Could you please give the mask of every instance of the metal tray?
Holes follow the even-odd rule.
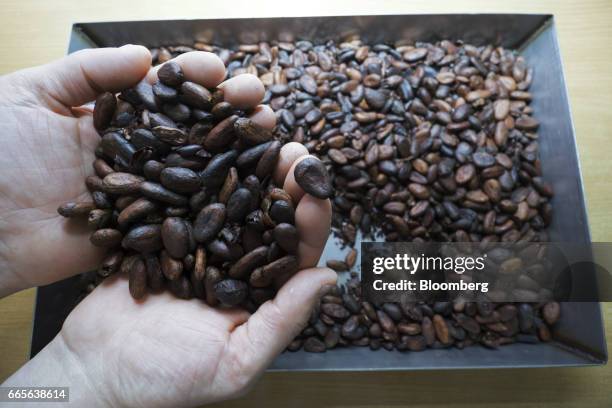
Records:
[[[476,44],[493,43],[518,49],[535,69],[535,78],[531,90],[535,96],[532,106],[541,125],[540,130],[541,155],[544,174],[556,190],[554,222],[549,232],[553,241],[591,242],[572,122],[553,15],[493,14],[457,14],[453,15],[406,15],[201,20],[183,20],[81,23],[72,25],[69,52],[91,47],[118,46],[128,43],[142,44],[148,46],[190,44],[196,39],[225,46],[276,39],[283,40],[307,39],[317,42],[338,38],[357,32],[365,42],[432,41],[445,38],[460,39]],[[322,354],[299,352],[282,354],[272,365],[271,370],[418,370],[422,369],[577,366],[604,364],[608,359],[601,311],[598,302],[586,303],[563,303],[562,318],[554,333],[555,342],[535,345],[513,344],[493,351],[477,346],[462,350],[454,349],[432,350],[416,353],[379,350],[375,352],[357,347],[332,350]],[[38,289],[31,353],[35,354],[55,336],[78,295],[76,288],[79,276]],[[339,246],[330,238],[321,261],[338,256]]]

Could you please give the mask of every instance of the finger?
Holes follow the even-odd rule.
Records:
[[[276,117],[272,109],[267,105],[258,105],[250,115],[249,117],[251,121],[260,126],[267,129],[271,130],[275,127],[276,123]]]
[[[111,48],[89,49],[79,51],[61,59],[48,64],[23,71],[24,78],[28,81],[27,85],[32,89],[36,89],[40,92],[38,96],[48,104],[54,110],[81,105],[95,99],[97,95],[104,91],[115,92],[132,86],[139,82],[146,74],[151,64],[151,54],[145,47],[133,45],[126,45],[119,48]]]
[[[233,106],[239,109],[248,109],[256,107],[263,99],[265,91],[264,86],[260,79],[256,76],[251,74],[241,74],[227,80],[219,85],[218,87],[223,89],[225,101],[229,102]]]
[[[297,253],[299,261],[299,269],[315,267],[318,263],[330,234],[332,211],[331,201],[327,199],[324,200],[316,198],[306,193],[297,205],[295,213],[295,225],[299,233],[299,240]],[[274,286],[278,288],[282,287],[293,275],[292,270],[282,274],[274,279]]]
[[[302,197],[297,206],[295,213],[295,219],[296,227],[299,232],[300,238],[298,249],[298,257],[300,261],[300,269],[312,267],[316,266],[322,253],[330,233],[332,210],[331,202],[328,199],[322,200],[307,194]]]
[[[163,64],[151,68],[147,75],[147,79],[150,83],[154,83],[158,81],[157,72],[164,64],[173,61],[180,65],[186,80],[197,83],[207,88],[215,88],[222,82],[226,74],[225,67],[221,59],[213,53],[201,51],[195,51],[182,54]]]
[[[293,163],[300,157],[308,155],[308,150],[302,144],[295,142],[291,142],[284,145],[281,149],[278,162],[274,174],[275,183],[280,186],[284,185],[288,173]]]
[[[228,350],[230,356],[222,361],[234,362],[238,363],[234,370],[238,370],[246,378],[254,378],[270,364],[274,359],[304,327],[322,291],[326,286],[336,284],[336,273],[327,268],[314,268],[302,270],[291,278],[280,290],[274,299],[266,302],[252,315],[246,323],[236,328],[230,338]]]

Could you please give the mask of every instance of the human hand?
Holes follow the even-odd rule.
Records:
[[[308,153],[304,146],[291,142],[282,148],[274,179],[291,195],[296,207],[296,223],[300,236],[298,255],[303,270],[291,278],[280,290],[274,300],[265,302],[252,317],[245,311],[234,309],[214,309],[198,300],[180,300],[167,293],[149,295],[144,302],[136,302],[130,297],[125,277],[114,277],[104,282],[71,313],[58,336],[34,359],[8,380],[6,384],[67,384],[71,386],[71,401],[86,401],[88,405],[167,406],[191,406],[240,395],[299,332],[307,320],[322,287],[335,282],[335,273],[326,269],[307,269],[316,265],[328,236],[331,217],[330,200],[321,200],[304,193],[293,178],[293,167]],[[211,87],[217,85],[225,75],[223,66],[213,54],[197,52],[182,55],[175,60],[182,66],[187,79]],[[263,98],[263,85],[255,76],[242,76],[225,82],[222,86],[227,99],[235,105],[252,108]],[[68,171],[80,186],[92,160],[94,147],[100,137],[94,132],[90,114],[80,114],[70,119],[81,131],[73,137],[86,136],[87,155],[74,152],[73,158],[77,164]],[[94,264],[100,257],[89,244],[86,233],[60,229],[55,231],[56,239],[70,239],[62,244],[68,251],[64,265],[78,272],[69,262],[77,257],[85,257]],[[258,106],[251,119],[268,129],[274,127],[274,115],[268,107]],[[63,181],[67,191],[52,197],[60,202],[85,194],[85,189],[77,191],[67,181]],[[86,97],[95,94],[94,88],[115,90],[133,85],[143,74],[129,83],[96,85]],[[141,57],[136,47],[126,51],[119,49],[111,52],[130,53],[122,59]],[[101,72],[99,65],[89,65],[91,56],[76,65]],[[43,278],[53,280],[64,274],[58,267],[55,272],[47,274]],[[26,144],[23,149],[31,157],[31,147]],[[55,215],[55,201],[48,209]],[[88,73],[89,83],[96,77],[92,73]],[[45,115],[60,115],[53,112],[44,112]],[[66,140],[72,150],[79,150]],[[39,189],[43,180],[36,179]],[[154,77],[154,68],[147,77]],[[45,252],[35,248],[45,258]],[[56,151],[58,159],[64,157]],[[39,281],[43,277],[31,276]],[[25,160],[22,169],[28,166]]]
[[[83,179],[94,172],[91,165],[100,138],[93,126],[91,109],[80,106],[93,100],[103,91],[117,91],[133,86],[146,76],[151,82],[155,77],[155,68],[150,69],[151,55],[145,47],[128,45],[123,47],[81,51],[49,64],[20,71],[0,77],[0,165],[3,171],[0,177],[0,297],[25,288],[46,284],[95,268],[102,260],[103,250],[92,245],[88,238],[91,232],[83,220],[66,220],[57,214],[57,207],[65,202],[87,200],[88,194]],[[220,59],[211,53],[193,52],[177,57],[188,78],[208,87],[218,86],[225,76],[225,69]],[[224,82],[226,99],[239,107],[254,107],[263,97],[264,88],[260,81],[252,75],[244,75]],[[307,153],[302,146],[291,144],[283,149],[279,168],[286,172],[290,163],[297,157]],[[253,116],[255,122],[269,128],[274,126],[275,116],[268,106],[258,106]]]
[[[93,268],[101,259],[103,252],[89,243],[87,225],[82,222],[66,222],[57,212],[57,207],[64,202],[72,200],[85,200],[88,194],[83,181],[86,176],[93,173],[91,165],[94,158],[94,150],[100,138],[93,127],[91,112],[81,108],[73,108],[94,100],[101,90],[116,91],[136,84],[149,71],[151,60],[150,53],[143,47],[127,46],[117,49],[85,50],[46,65],[30,68],[0,77],[0,165],[3,169],[0,178],[0,297],[25,288],[49,283]]]
[[[134,301],[129,294],[125,278],[116,276],[104,282],[85,298],[69,316],[59,335],[32,360],[6,381],[2,386],[70,386],[70,402],[79,406],[179,407],[200,405],[243,395],[272,361],[304,327],[317,300],[325,286],[335,283],[336,276],[333,271],[323,268],[301,270],[281,288],[274,299],[266,302],[251,316],[245,311],[234,309],[215,309],[196,299],[187,301],[174,297],[167,292],[150,296],[142,303]]]

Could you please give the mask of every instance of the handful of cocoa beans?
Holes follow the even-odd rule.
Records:
[[[108,254],[98,269],[98,274],[105,277],[118,272],[128,274],[130,294],[140,300],[150,291],[157,292],[167,287],[177,297],[185,299],[196,297],[211,305],[242,306],[251,311],[276,294],[276,284],[297,271],[299,264],[297,256],[299,234],[294,224],[294,204],[290,195],[274,185],[272,177],[281,149],[281,142],[273,138],[272,132],[259,126],[248,118],[249,112],[236,109],[223,99],[223,89],[209,89],[185,79],[180,66],[171,60],[158,70],[158,81],[152,85],[145,80],[116,96],[107,92],[97,97],[93,119],[101,138],[93,165],[96,175],[88,176],[85,182],[92,196],[91,202],[67,203],[57,209],[65,217],[87,216],[93,232],[90,238],[92,244],[108,249]],[[296,167],[296,182],[323,199],[332,194],[325,167],[319,160],[306,160]]]

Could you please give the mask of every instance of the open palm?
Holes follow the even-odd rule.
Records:
[[[0,165],[3,170],[0,176],[0,259],[5,277],[17,289],[50,282],[91,268],[100,260],[101,252],[87,243],[87,232],[84,224],[75,222],[65,223],[57,213],[56,207],[65,201],[85,198],[87,193],[83,180],[90,173],[94,150],[99,138],[93,128],[90,115],[77,116],[50,93],[45,93],[42,86],[32,86],[40,68],[36,68],[0,78]],[[72,100],[81,103],[86,101]]]

